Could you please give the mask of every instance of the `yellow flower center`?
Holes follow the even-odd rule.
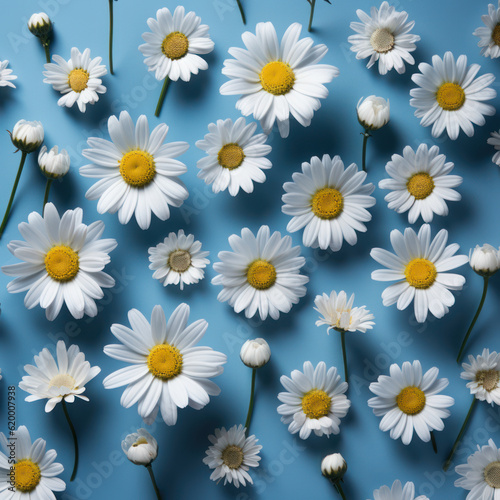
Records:
[[[162,51],[165,56],[171,60],[175,60],[183,58],[188,52],[189,46],[189,42],[187,36],[180,32],[173,32],[166,36],[162,43]]]
[[[14,473],[14,480],[16,489],[24,493],[28,493],[34,490],[40,482],[41,478],[41,472],[38,465],[29,459],[23,459],[13,465]]]
[[[425,172],[420,172],[422,173],[417,173],[411,176],[407,183],[407,189],[409,193],[415,197],[415,199],[420,200],[427,198],[433,191],[435,186],[433,179],[429,174]]]
[[[148,444],[148,442],[145,437],[139,437],[137,441],[132,444],[133,447],[136,447],[143,444]]]
[[[324,390],[314,389],[305,394],[302,398],[302,408],[305,415],[311,419],[319,419],[329,414],[331,406],[331,398]]]
[[[413,386],[410,386],[403,389],[399,394],[396,399],[397,405],[402,412],[408,415],[415,415],[419,413],[424,409],[426,402],[426,397],[423,391],[417,387]]]
[[[68,83],[72,90],[77,93],[80,93],[87,88],[89,77],[89,73],[85,70],[80,68],[71,70],[68,76]]]
[[[393,34],[389,29],[385,28],[377,28],[372,34],[370,38],[370,42],[374,50],[379,53],[385,53],[390,52],[394,48],[395,42],[395,38]]]
[[[486,391],[490,392],[498,387],[498,383],[500,379],[500,372],[493,370],[481,370],[476,373],[476,379],[475,377],[476,382],[483,387]]]
[[[239,469],[243,462],[244,458],[244,454],[242,448],[238,446],[234,445],[229,445],[221,452],[221,458],[226,466],[233,470],[235,469]]]
[[[438,103],[444,110],[453,111],[460,109],[464,105],[466,98],[465,93],[461,86],[457,84],[448,82],[441,85],[437,91],[436,95],[436,99]]]
[[[147,358],[147,365],[149,370],[152,375],[163,380],[168,380],[173,378],[180,374],[182,370],[183,360],[183,356],[177,348],[168,344],[159,344],[152,348]]]
[[[292,89],[295,82],[295,75],[290,65],[281,61],[273,61],[266,64],[262,69],[259,75],[261,84],[264,90],[276,96],[288,94],[287,93]]]
[[[487,484],[491,487],[495,489],[500,489],[500,461],[490,462],[485,468],[484,471],[484,478]]]
[[[60,388],[61,387],[65,387],[71,389],[77,389],[76,385],[76,381],[71,375],[67,374],[60,373],[51,379],[49,383],[49,388],[54,387]]]
[[[47,273],[51,278],[57,281],[64,282],[71,281],[77,274],[79,270],[79,258],[77,252],[65,245],[58,245],[60,246],[55,246],[48,251],[45,257],[44,262]]]
[[[336,189],[327,187],[319,190],[315,193],[311,201],[312,211],[318,218],[328,220],[333,219],[342,213],[344,203],[342,194]]]
[[[223,146],[220,150],[218,154],[218,161],[219,165],[229,170],[237,169],[243,162],[245,155],[242,148],[238,144],[234,143],[228,143]]]
[[[168,260],[168,264],[171,269],[176,272],[181,273],[185,272],[191,265],[191,254],[187,250],[183,250],[179,249],[174,251],[170,253]]]
[[[250,265],[247,271],[247,280],[250,285],[256,289],[261,290],[267,289],[274,285],[277,277],[276,269],[269,261],[258,259]]]
[[[155,164],[153,156],[146,152],[141,150],[134,150],[125,154],[120,161],[120,173],[126,183],[134,187],[144,187],[153,181],[156,173]]]
[[[500,46],[500,23],[496,25],[492,32],[492,39],[495,44],[495,45]]]
[[[437,271],[435,265],[427,259],[419,258],[415,258],[408,263],[405,269],[405,277],[410,286],[419,289],[427,289],[433,284],[437,276]]]

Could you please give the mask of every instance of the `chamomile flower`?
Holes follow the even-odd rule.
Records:
[[[105,66],[100,64],[103,58],[99,57],[92,59],[90,55],[90,49],[86,48],[82,54],[76,47],[71,48],[71,58],[67,61],[59,55],[54,55],[51,59],[55,62],[45,64],[45,70],[43,74],[45,77],[44,82],[52,85],[54,89],[63,95],[58,102],[59,106],[71,108],[76,103],[79,109],[83,114],[86,110],[87,104],[95,104],[99,99],[99,94],[104,94],[107,89],[102,84],[101,77],[107,74],[107,70]]]
[[[350,27],[357,34],[349,36],[348,41],[352,44],[351,51],[356,52],[356,59],[365,59],[370,57],[366,68],[371,68],[377,61],[379,74],[384,75],[394,68],[400,75],[406,71],[405,62],[412,65],[416,62],[411,54],[416,48],[416,44],[421,37],[410,33],[414,26],[415,21],[408,21],[408,14],[404,11],[396,11],[394,7],[389,5],[387,1],[383,1],[379,9],[372,7],[369,15],[359,8],[356,13],[361,22],[351,22]]]
[[[327,97],[328,91],[324,85],[340,74],[336,67],[324,64],[318,64],[328,51],[326,45],[321,44],[314,47],[312,38],[299,39],[302,28],[300,24],[294,23],[286,31],[280,43],[272,23],[257,23],[256,34],[245,32],[241,37],[247,49],[230,48],[228,53],[236,59],[225,60],[222,73],[231,79],[220,87],[220,92],[224,95],[241,95],[235,106],[245,116],[253,115],[255,119],[259,120],[265,133],[269,134],[276,121],[282,138],[289,135],[289,119],[291,114],[303,127],[309,126],[314,114],[321,106],[320,100]]]
[[[430,500],[425,495],[421,495],[415,498],[415,487],[413,482],[407,482],[403,487],[401,482],[399,480],[395,480],[391,487],[385,485],[380,488],[373,491],[374,500]]]
[[[440,137],[446,129],[449,138],[453,140],[458,138],[460,130],[470,137],[474,134],[474,125],[481,126],[485,124],[485,116],[495,115],[495,108],[484,102],[495,98],[497,94],[495,90],[489,86],[496,78],[491,73],[475,78],[481,66],[477,64],[467,65],[467,59],[466,55],[460,55],[456,61],[451,52],[446,52],[442,60],[437,54],[432,57],[432,65],[425,63],[419,64],[418,68],[421,73],[412,75],[412,80],[420,87],[410,90],[411,98],[410,105],[416,108],[415,116],[421,119],[421,125],[425,127],[432,125],[432,137]]]
[[[492,405],[500,405],[500,355],[495,351],[490,353],[489,349],[484,349],[481,355],[476,357],[469,355],[469,363],[463,363],[462,366],[464,370],[460,375],[462,379],[467,380],[467,387],[475,398],[481,401],[485,401]]]
[[[12,74],[14,70],[8,68],[9,60],[5,60],[0,62],[0,87],[4,87],[8,86],[14,88],[16,88],[12,81],[18,78],[16,75]]]
[[[488,144],[493,146],[496,151],[492,158],[492,162],[499,166],[500,166],[500,131],[493,131],[487,141]]]
[[[434,214],[442,216],[448,215],[448,207],[446,201],[461,201],[461,195],[453,189],[462,184],[463,178],[457,175],[449,175],[455,165],[451,162],[446,162],[446,155],[440,154],[438,146],[433,146],[429,149],[426,144],[420,144],[416,152],[410,146],[406,146],[403,151],[403,155],[394,154],[386,166],[386,170],[390,177],[379,182],[379,188],[392,191],[384,197],[389,207],[399,213],[408,212],[408,220],[410,224],[415,223],[420,215],[426,224],[432,222]]]
[[[283,203],[282,212],[293,217],[286,227],[289,232],[296,232],[304,227],[303,244],[308,247],[325,249],[329,248],[334,251],[340,251],[344,240],[351,245],[355,245],[357,241],[356,231],[365,233],[366,227],[363,223],[371,220],[371,215],[367,209],[375,204],[375,198],[369,195],[375,190],[373,184],[369,183],[364,184],[366,177],[366,172],[360,172],[354,163],[345,169],[344,164],[339,156],[332,158],[328,155],[324,155],[322,159],[314,156],[309,163],[305,161],[302,165],[302,172],[292,174],[293,182],[286,182],[283,187],[286,192],[282,197]]]
[[[220,120],[215,123],[208,124],[209,134],[205,135],[204,139],[196,142],[196,146],[207,153],[206,157],[198,161],[197,166],[200,170],[197,176],[204,180],[207,185],[212,185],[212,191],[216,193],[228,189],[230,196],[236,196],[240,189],[248,193],[253,192],[254,182],[263,183],[267,178],[263,171],[272,167],[270,160],[265,157],[271,152],[271,146],[266,144],[267,138],[266,134],[255,134],[257,123],[251,123],[247,125],[244,118],[240,117],[233,123],[232,119]]]
[[[465,282],[465,278],[460,275],[446,272],[463,265],[469,261],[466,255],[455,255],[459,248],[459,244],[451,244],[447,246],[448,232],[444,229],[440,230],[431,242],[431,230],[429,224],[423,224],[418,233],[411,228],[406,228],[404,234],[397,230],[393,230],[390,235],[391,242],[395,253],[379,248],[372,249],[370,253],[371,257],[386,268],[372,272],[372,279],[378,281],[398,281],[385,289],[382,296],[384,306],[389,306],[396,303],[399,310],[405,310],[414,300],[414,309],[417,322],[421,323],[425,322],[429,311],[437,318],[441,318],[449,312],[449,308],[454,304],[455,299],[450,290],[461,290]]]
[[[263,321],[269,316],[274,319],[278,319],[280,314],[289,312],[293,304],[298,303],[300,298],[306,294],[305,284],[309,281],[308,277],[300,274],[300,269],[305,263],[305,258],[300,255],[300,246],[292,247],[292,241],[289,235],[282,237],[278,230],[271,235],[269,226],[261,226],[256,236],[247,228],[243,228],[240,236],[232,234],[228,239],[233,252],[225,251],[219,252],[218,256],[221,261],[214,264],[214,270],[220,274],[212,279],[212,284],[224,286],[218,297],[219,302],[228,301],[237,313],[244,311],[247,318],[251,318],[258,312]]]
[[[473,33],[473,35],[479,38],[478,45],[481,49],[481,55],[492,58],[492,59],[500,57],[500,0],[498,3],[498,8],[493,4],[488,4],[488,14],[482,16],[482,20],[485,26],[483,27],[478,27]]]
[[[82,154],[93,163],[80,168],[81,176],[101,179],[86,192],[86,198],[91,200],[98,199],[97,209],[99,213],[118,213],[118,218],[121,224],[127,224],[134,214],[140,229],[147,229],[151,224],[151,211],[161,220],[167,220],[170,216],[170,206],[179,207],[188,196],[188,191],[178,177],[187,171],[187,167],[175,158],[187,151],[189,145],[183,141],[163,144],[169,128],[166,124],[160,124],[150,133],[148,121],[145,115],[140,116],[135,126],[128,112],[122,111],[119,117],[111,116],[108,121],[108,129],[112,142],[94,137],[88,139],[89,149],[83,150]]]

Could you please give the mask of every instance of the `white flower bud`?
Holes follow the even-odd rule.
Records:
[[[44,130],[42,124],[37,121],[33,121],[20,120],[16,124],[11,135],[12,144],[24,153],[31,153],[40,147],[44,139]]]
[[[390,117],[390,104],[388,100],[372,95],[365,99],[361,98],[357,106],[357,113],[360,124],[367,130],[377,130],[388,124]]]
[[[28,27],[31,33],[36,36],[40,38],[45,38],[51,33],[52,29],[52,24],[47,14],[43,12],[39,13],[36,13],[31,16],[28,22]]]
[[[141,428],[135,433],[130,434],[122,441],[121,446],[128,459],[134,464],[147,466],[156,459],[158,452],[158,446],[157,442],[145,429]]]
[[[258,338],[253,340],[247,340],[243,345],[240,352],[240,358],[245,365],[251,368],[259,368],[267,364],[271,356],[271,351],[267,342],[263,338]]]
[[[66,150],[62,149],[60,154],[56,145],[51,150],[47,152],[47,147],[43,146],[39,152],[38,161],[39,166],[43,174],[50,179],[56,179],[66,175],[70,167],[70,157]]]
[[[494,275],[500,268],[500,250],[498,250],[494,247],[488,244],[484,244],[481,248],[478,244],[473,250],[470,250],[469,257],[470,267],[478,274],[484,277],[488,277]]]
[[[347,465],[344,459],[341,454],[336,453],[326,456],[323,460],[321,464],[321,470],[323,475],[329,479],[333,481],[338,481],[342,479],[347,470]]]

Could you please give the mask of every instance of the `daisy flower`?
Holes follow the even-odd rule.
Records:
[[[413,482],[407,482],[403,487],[401,482],[399,480],[395,480],[390,489],[386,484],[379,489],[373,491],[374,500],[430,500],[424,494],[415,498],[415,487]]]
[[[4,87],[8,86],[14,88],[16,88],[14,84],[10,81],[19,78],[13,74],[13,70],[7,67],[9,63],[8,59],[0,62],[0,87]]]
[[[210,397],[220,394],[220,388],[209,379],[223,373],[223,365],[227,359],[225,355],[208,347],[195,346],[207,331],[208,323],[204,320],[198,320],[188,326],[190,307],[183,302],[174,310],[167,323],[163,309],[158,305],[153,308],[151,323],[136,309],[129,310],[128,317],[131,328],[118,324],[111,325],[111,332],[122,344],[107,345],[104,349],[105,354],[112,358],[129,363],[129,365],[107,376],[103,382],[105,389],[111,389],[127,385],[121,397],[121,403],[126,409],[138,403],[138,412],[147,425],[152,425],[160,409],[163,420],[168,425],[174,425],[177,420],[177,408],[191,407],[198,410],[209,404]]]
[[[157,279],[165,286],[171,284],[180,285],[181,290],[187,285],[197,283],[204,278],[204,269],[210,261],[206,258],[210,252],[201,250],[202,246],[201,241],[195,241],[193,234],[185,235],[182,229],[176,233],[172,232],[160,243],[156,247],[152,247],[148,249],[150,264],[149,268],[154,271],[153,278]]]
[[[309,126],[315,111],[321,107],[320,100],[327,97],[328,91],[323,84],[331,82],[339,73],[336,67],[324,64],[318,64],[328,51],[326,45],[321,44],[314,47],[312,38],[299,39],[302,28],[300,24],[294,23],[287,29],[280,44],[273,23],[257,23],[255,35],[249,32],[243,33],[242,39],[247,49],[230,48],[228,53],[236,59],[225,60],[222,73],[232,80],[221,85],[220,92],[224,95],[241,95],[235,106],[245,116],[253,115],[255,119],[259,120],[265,133],[269,134],[276,121],[282,138],[289,135],[289,120],[290,114],[304,127]]]
[[[17,277],[7,285],[7,290],[11,293],[27,292],[24,303],[27,308],[31,309],[38,305],[46,310],[46,318],[51,321],[57,317],[64,303],[74,319],[81,319],[85,314],[91,317],[96,316],[98,311],[95,301],[101,299],[104,295],[102,288],[112,288],[115,283],[114,279],[102,271],[110,261],[109,253],[117,247],[116,239],[100,239],[105,227],[103,221],[97,221],[88,226],[82,223],[83,209],[68,210],[60,217],[56,207],[51,203],[46,203],[43,216],[34,211],[28,217],[28,222],[23,222],[17,227],[26,241],[11,241],[7,246],[12,254],[23,262],[2,267],[2,271],[9,276]]]
[[[415,42],[420,41],[420,36],[409,33],[414,27],[415,21],[408,22],[408,15],[406,11],[398,12],[393,6],[389,6],[388,2],[384,0],[379,9],[372,7],[369,15],[359,8],[356,13],[361,22],[352,22],[349,27],[357,33],[348,37],[348,41],[352,44],[351,51],[356,52],[356,59],[365,59],[370,57],[366,68],[370,68],[378,61],[379,74],[384,75],[394,68],[400,75],[406,71],[405,62],[411,65],[415,64],[415,60],[411,54],[416,48]]]
[[[370,383],[369,390],[377,396],[369,399],[368,406],[372,408],[376,417],[383,417],[379,427],[383,432],[390,431],[390,437],[395,440],[400,438],[405,445],[410,444],[414,431],[423,442],[430,442],[432,430],[442,431],[444,427],[443,419],[448,418],[451,412],[447,409],[455,404],[452,397],[439,394],[449,383],[448,379],[444,378],[437,379],[439,371],[435,366],[422,375],[422,368],[419,360],[412,363],[404,362],[401,368],[396,364],[390,365],[390,376],[383,375],[379,376],[377,382]]]
[[[99,213],[118,213],[118,218],[121,224],[127,224],[134,214],[140,229],[147,229],[151,225],[151,211],[161,220],[167,220],[170,216],[170,206],[179,207],[188,196],[188,191],[178,177],[187,171],[187,167],[175,158],[186,152],[189,146],[186,142],[176,142],[163,144],[169,128],[166,124],[159,124],[150,134],[148,120],[144,114],[139,117],[135,126],[128,112],[122,111],[119,117],[111,116],[108,121],[108,130],[112,142],[95,137],[89,138],[87,142],[91,149],[85,149],[81,154],[94,163],[79,168],[81,176],[101,179],[86,192],[86,198],[91,200],[98,199],[97,209]]]
[[[440,154],[438,146],[433,146],[429,149],[426,144],[420,144],[416,152],[410,146],[406,146],[403,151],[403,157],[395,153],[385,167],[390,177],[379,182],[379,188],[392,191],[384,197],[389,207],[399,213],[408,212],[408,220],[410,224],[415,223],[420,215],[426,223],[432,222],[434,214],[442,216],[448,215],[448,207],[445,201],[461,201],[461,195],[453,189],[459,186],[464,179],[457,175],[449,175],[455,165],[451,162],[446,162],[446,155]]]
[[[474,124],[480,126],[485,124],[485,116],[495,115],[495,108],[483,102],[495,98],[498,93],[488,86],[495,80],[495,76],[491,73],[475,78],[481,66],[477,64],[467,65],[467,59],[466,55],[460,55],[456,61],[451,52],[446,52],[443,59],[434,54],[431,65],[424,63],[419,64],[418,68],[421,73],[412,75],[412,80],[420,87],[410,90],[411,98],[410,105],[416,108],[415,116],[421,119],[421,125],[425,127],[432,125],[432,137],[440,137],[446,129],[449,139],[456,140],[461,129],[470,137],[474,134]]]
[[[398,281],[385,289],[382,296],[384,306],[389,306],[396,303],[399,310],[405,310],[413,300],[416,319],[420,323],[425,322],[429,311],[437,318],[441,318],[448,313],[455,300],[453,294],[448,290],[461,290],[465,282],[465,278],[460,275],[446,272],[463,265],[469,261],[466,255],[455,255],[459,248],[458,244],[446,245],[448,238],[448,232],[442,228],[431,242],[431,230],[429,224],[423,224],[418,233],[411,228],[406,228],[404,234],[397,230],[393,230],[390,235],[391,243],[395,253],[379,248],[371,249],[370,256],[379,263],[387,268],[374,271],[371,276],[374,281]]]
[[[214,435],[209,435],[208,438],[212,444],[206,451],[206,457],[202,460],[210,469],[214,469],[210,477],[211,480],[218,481],[224,478],[224,485],[233,483],[235,487],[246,486],[246,483],[253,484],[253,481],[248,472],[250,467],[258,467],[261,457],[258,455],[263,446],[256,444],[258,441],[254,435],[247,437],[245,433],[245,428],[241,425],[237,426],[235,425],[228,430],[223,427],[214,431]]]
[[[63,95],[58,102],[59,106],[71,108],[76,103],[79,109],[83,114],[86,110],[86,104],[94,105],[99,99],[99,94],[104,94],[107,89],[102,84],[101,77],[107,74],[107,70],[105,66],[100,64],[102,60],[101,56],[91,60],[90,53],[90,49],[86,48],[82,54],[76,47],[71,48],[71,58],[67,61],[59,55],[54,55],[52,59],[55,63],[48,63],[44,65],[46,71],[42,72],[45,77],[44,82],[52,85],[54,89]]]
[[[278,320],[280,313],[288,313],[293,305],[299,302],[300,298],[306,294],[305,284],[309,281],[308,277],[300,274],[300,269],[305,263],[305,258],[300,255],[300,246],[292,247],[292,241],[289,235],[282,237],[278,230],[271,235],[269,226],[261,226],[256,236],[247,228],[243,228],[240,236],[232,234],[228,239],[233,252],[225,251],[219,252],[218,257],[221,261],[214,264],[214,270],[220,274],[212,279],[212,284],[224,287],[217,297],[220,302],[228,301],[237,314],[244,310],[246,318],[252,318],[258,311],[261,319],[265,320],[268,316]]]
[[[28,430],[25,426],[21,426],[9,433],[8,437],[0,432],[0,444],[4,451],[0,451],[0,492],[2,492],[2,498],[20,500],[30,499],[49,500],[55,500],[56,498],[53,492],[60,492],[66,489],[66,483],[56,476],[60,475],[64,470],[62,464],[55,462],[57,455],[56,450],[46,450],[46,441],[41,438],[36,439],[33,444]],[[14,469],[13,480],[10,478]],[[13,457],[14,463],[10,462]]]
[[[329,248],[334,251],[340,251],[344,240],[352,246],[357,243],[357,236],[356,231],[366,232],[366,227],[363,223],[371,220],[371,215],[366,209],[375,205],[375,198],[369,195],[375,190],[372,183],[363,184],[367,176],[366,172],[360,172],[354,163],[345,169],[340,157],[336,155],[333,159],[328,155],[324,155],[322,159],[313,156],[310,163],[302,162],[302,173],[296,173],[292,175],[293,182],[287,182],[282,186],[286,193],[282,197],[283,205],[282,212],[293,217],[287,226],[287,231],[295,232],[305,227],[303,235],[303,246],[325,249]]]
[[[480,39],[477,46],[481,48],[481,55],[492,58],[492,59],[500,57],[500,0],[497,7],[493,4],[488,4],[488,14],[482,16],[482,20],[485,26],[477,28],[472,34]]]
[[[491,136],[487,141],[488,144],[493,146],[496,151],[492,159],[492,162],[499,166],[500,166],[500,131],[494,131],[490,134]]]
[[[278,394],[278,398],[283,404],[279,406],[277,410],[283,423],[289,424],[288,429],[291,434],[299,433],[300,439],[307,439],[313,430],[317,436],[339,434],[341,419],[346,416],[351,404],[345,394],[349,385],[345,382],[341,382],[341,378],[334,366],[327,370],[325,362],[319,362],[315,369],[310,361],[306,361],[303,366],[303,372],[296,370],[292,371],[291,378],[283,375],[280,379],[281,383],[287,391]]]
[[[257,123],[251,123],[247,125],[244,118],[240,117],[233,123],[232,119],[220,120],[215,123],[211,123],[208,127],[210,133],[205,135],[204,139],[196,142],[196,146],[207,153],[206,157],[198,161],[197,166],[200,170],[197,176],[204,180],[207,185],[211,184],[214,194],[227,189],[231,196],[236,196],[240,189],[248,193],[253,192],[254,182],[263,183],[267,178],[263,171],[272,167],[271,161],[264,157],[272,151],[271,146],[266,144],[267,138],[266,134],[255,134]]]
[[[464,370],[461,374],[461,378],[468,381],[466,386],[474,397],[481,401],[485,401],[492,405],[500,405],[500,355],[495,351],[490,353],[489,349],[484,349],[481,355],[475,357],[470,354],[468,358],[470,364],[465,363],[461,364]]]

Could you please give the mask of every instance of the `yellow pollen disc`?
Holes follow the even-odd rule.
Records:
[[[433,191],[435,186],[433,179],[428,173],[424,172],[413,174],[407,183],[407,189],[409,193],[415,197],[415,199],[420,200],[427,198]]]
[[[162,43],[162,51],[164,55],[168,58],[172,60],[177,60],[182,58],[188,53],[189,43],[188,38],[183,33],[179,32],[173,32],[166,36]]]
[[[295,75],[290,65],[281,61],[273,61],[266,64],[261,71],[259,75],[261,84],[264,90],[276,96],[288,94],[287,93],[292,89],[295,82]]]
[[[135,447],[136,447],[142,444],[148,444],[148,442],[145,437],[141,437],[135,442],[134,442],[132,446]]]
[[[218,161],[219,165],[229,170],[237,169],[243,162],[245,155],[242,148],[238,144],[234,143],[228,143],[221,148],[218,154]]]
[[[337,189],[331,188],[324,188],[317,191],[312,198],[311,205],[312,207],[312,211],[318,218],[327,220],[334,219],[342,213],[344,203],[342,194]]]
[[[307,393],[302,397],[302,408],[304,413],[308,418],[313,419],[319,419],[329,414],[331,406],[331,398],[325,391],[317,389],[313,389]]]
[[[498,387],[498,383],[500,379],[500,372],[493,370],[481,370],[476,373],[476,379],[475,377],[476,382],[483,387],[486,391],[490,392]]]
[[[435,265],[427,259],[419,258],[415,258],[408,263],[405,269],[405,277],[410,286],[419,289],[427,289],[433,284],[437,276],[437,271]]]
[[[147,358],[147,365],[152,375],[163,380],[168,380],[173,378],[180,374],[182,370],[183,356],[177,348],[168,344],[159,344],[152,348]]]
[[[68,83],[71,88],[74,92],[79,93],[86,89],[88,84],[89,77],[89,73],[85,70],[79,68],[71,70],[68,76]]]
[[[397,405],[402,412],[408,415],[415,415],[419,413],[424,409],[426,402],[426,397],[423,391],[417,387],[413,386],[410,386],[403,389],[399,394],[396,399]]]
[[[239,469],[243,463],[244,457],[243,449],[238,446],[234,445],[229,445],[222,451],[221,456],[224,464],[231,469]]]
[[[491,487],[495,489],[500,489],[500,461],[490,462],[485,468],[484,471],[484,478],[487,484]]]
[[[78,254],[68,246],[60,245],[52,248],[48,251],[45,257],[44,262],[47,273],[51,278],[57,281],[64,282],[71,281],[77,274],[79,270],[79,259]]]
[[[377,28],[372,34],[370,38],[370,42],[374,50],[379,53],[386,53],[391,51],[394,47],[395,42],[395,38],[393,34],[389,29],[385,28]]]
[[[40,482],[41,478],[41,472],[38,465],[29,459],[23,459],[13,465],[14,473],[14,480],[16,489],[24,493],[28,493],[34,490]]]
[[[153,156],[146,152],[141,150],[134,150],[125,154],[120,161],[119,165],[120,173],[126,183],[134,187],[143,187],[151,183],[154,178],[156,173],[155,164]]]
[[[444,110],[453,111],[460,109],[464,105],[466,98],[465,93],[461,86],[457,84],[453,83],[444,83],[438,88],[436,95],[436,99],[438,103]]]
[[[76,381],[73,377],[68,374],[64,374],[60,373],[51,379],[49,383],[49,388],[54,387],[60,388],[61,387],[65,387],[71,389],[76,389]]]
[[[495,45],[500,46],[500,23],[496,25],[492,32],[492,39],[495,44]]]
[[[191,257],[190,253],[186,250],[176,250],[171,252],[168,259],[168,264],[171,269],[176,272],[181,273],[185,272],[191,265]]]
[[[277,276],[276,269],[270,262],[260,259],[258,259],[250,265],[247,271],[247,280],[250,285],[256,289],[261,290],[269,289],[270,287],[274,285]]]

